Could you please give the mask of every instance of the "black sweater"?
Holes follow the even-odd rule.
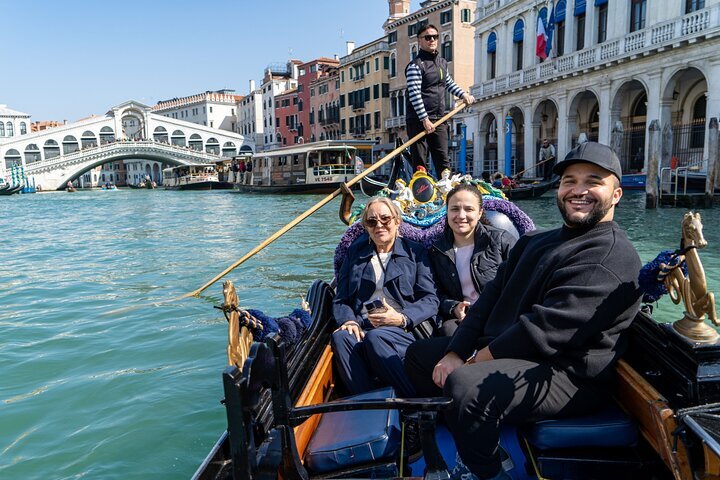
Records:
[[[448,348],[466,360],[476,348],[488,346],[494,358],[545,359],[580,377],[606,381],[611,378],[613,365],[625,351],[627,340],[623,334],[638,311],[641,295],[638,284],[638,275],[641,265],[637,252],[625,234],[615,222],[602,222],[589,229],[572,229],[567,227],[541,232],[532,232],[522,237],[511,251],[508,260],[501,265],[494,280],[489,282],[454,335]]]

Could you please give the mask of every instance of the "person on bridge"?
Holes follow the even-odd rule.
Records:
[[[561,179],[557,195],[557,204],[564,222],[563,227],[524,234],[510,251],[507,261],[501,264],[494,279],[487,283],[453,336],[420,340],[409,346],[405,358],[406,371],[419,397],[444,395],[454,400],[445,417],[459,453],[458,469],[451,478],[476,479],[510,479],[502,469],[498,445],[502,424],[515,425],[560,416],[578,416],[604,407],[609,403],[615,364],[626,350],[628,341],[625,333],[638,311],[641,297],[637,276],[641,266],[637,251],[614,219],[614,210],[623,194],[620,185],[622,173],[618,157],[610,147],[592,141],[574,148],[553,170]]]
[[[407,83],[406,120],[408,137],[411,138],[424,131],[428,134],[411,146],[411,158],[414,171],[419,165],[428,169],[427,158],[429,149],[434,166],[436,179],[444,169],[450,169],[448,146],[450,127],[448,121],[435,128],[432,124],[445,115],[446,111],[445,98],[445,90],[463,100],[468,106],[475,102],[474,96],[464,92],[454,81],[449,73],[446,60],[439,55],[438,50],[439,37],[438,30],[434,25],[428,24],[420,28],[417,36],[420,48],[418,55],[407,65],[405,72]]]

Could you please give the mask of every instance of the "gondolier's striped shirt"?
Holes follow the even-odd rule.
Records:
[[[416,113],[420,121],[424,120],[428,115],[425,109],[422,98],[422,72],[419,66],[414,61],[408,65],[406,70],[407,90],[408,98]],[[440,69],[443,75],[446,75],[445,82],[445,89],[456,97],[461,98],[465,92],[455,83],[450,74],[446,70]]]

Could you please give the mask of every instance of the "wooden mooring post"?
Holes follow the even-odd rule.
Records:
[[[707,175],[705,189],[704,204],[705,208],[709,208],[713,205],[715,186],[717,182],[720,169],[718,118],[712,117],[709,122],[708,155]]]
[[[659,199],[658,184],[660,157],[661,159],[661,144],[662,134],[658,120],[652,120],[649,127],[649,147],[646,180],[646,209],[653,209],[658,207]]]

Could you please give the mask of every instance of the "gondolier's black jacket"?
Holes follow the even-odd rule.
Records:
[[[528,233],[522,237],[511,251],[508,260],[501,265],[494,280],[489,282],[453,336],[447,349],[466,359],[477,349],[488,346],[493,358],[535,359],[548,361],[578,377],[609,381],[612,377],[614,364],[626,350],[627,338],[623,334],[637,313],[641,297],[638,280],[641,263],[637,252],[625,234],[614,221],[600,223],[588,229],[572,229],[565,226],[554,230]]]
[[[435,321],[439,303],[426,250],[421,244],[399,237],[395,241],[390,259],[387,265],[384,282],[384,291],[401,306],[402,312],[414,327],[428,319]],[[373,267],[370,262],[374,254],[374,246],[370,241],[368,233],[364,233],[349,247],[347,255],[338,274],[336,294],[333,303],[333,315],[339,325],[352,319],[365,328],[370,327],[369,322],[364,322],[361,313],[364,303],[368,302],[375,289],[375,279]]]
[[[517,240],[505,230],[478,222],[474,237],[474,247],[471,259],[470,272],[476,291],[481,294],[485,285],[495,277],[499,265],[507,258],[510,250]],[[432,245],[429,254],[440,301],[439,314],[442,319],[446,320],[455,318],[452,311],[463,298],[463,293],[455,262],[455,254],[453,246],[454,239],[452,230],[446,226],[444,234]]]

